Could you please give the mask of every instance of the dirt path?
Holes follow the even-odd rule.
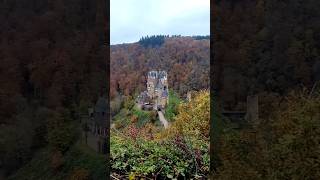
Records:
[[[159,119],[164,126],[165,130],[167,128],[169,124],[167,120],[165,118],[162,112],[163,111],[158,111],[158,113]]]

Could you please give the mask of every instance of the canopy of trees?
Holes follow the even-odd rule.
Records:
[[[161,46],[164,42],[166,37],[167,37],[169,36],[159,35],[155,35],[148,37],[149,36],[143,37],[139,40],[139,44],[140,44],[144,47],[152,47]]]
[[[320,145],[319,116],[319,94],[314,85],[319,81],[320,25],[320,2],[315,0],[291,0],[287,1],[273,0],[240,1],[226,0],[216,1],[213,7],[214,39],[214,63],[213,70],[215,77],[214,85],[217,91],[216,103],[218,108],[214,110],[220,116],[219,109],[238,110],[244,108],[243,104],[246,100],[247,95],[259,94],[259,121],[256,126],[233,130],[231,124],[224,124],[223,132],[215,133],[215,141],[210,143],[215,148],[216,156],[214,166],[215,170],[213,174],[215,179],[320,179],[319,152]]]
[[[274,93],[278,95],[284,95],[290,90],[299,88],[303,86],[311,88],[315,82],[320,80],[319,77],[320,29],[320,23],[319,1],[313,0],[302,1],[298,0],[283,1],[275,0],[268,1],[264,0],[249,1],[251,0],[240,1],[222,0],[213,6],[214,42],[214,69],[217,81],[215,85],[219,89],[218,96],[222,98],[224,102],[224,107],[230,109],[237,109],[240,103],[245,101],[248,94],[266,92],[267,94]]]
[[[196,40],[191,37],[171,37],[165,39],[164,43],[160,46],[156,48],[146,48],[137,43],[121,45],[115,45],[111,46],[110,81],[110,95],[112,99],[120,93],[127,95],[132,95],[146,89],[146,75],[149,70],[164,70],[168,72],[169,89],[172,89],[180,95],[186,95],[188,90],[198,90],[206,88],[209,88],[209,74],[210,60],[209,53],[210,49],[209,40]]]
[[[5,177],[13,173],[31,159],[36,151],[42,148],[47,147],[64,152],[74,143],[75,125],[78,125],[78,107],[81,102],[95,102],[98,96],[107,91],[106,76],[106,48],[103,44],[103,27],[101,26],[102,16],[105,10],[101,9],[103,1],[76,0],[70,1],[26,0],[18,1],[0,1],[1,10],[0,15],[1,24],[0,31],[0,57],[1,61],[0,72],[0,130],[1,134],[0,149],[0,159]]]

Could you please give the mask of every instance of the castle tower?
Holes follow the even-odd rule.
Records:
[[[147,90],[148,96],[151,96],[149,97],[154,98],[156,94],[155,93],[155,87],[157,83],[157,79],[158,75],[157,71],[151,71],[148,73],[147,82]]]

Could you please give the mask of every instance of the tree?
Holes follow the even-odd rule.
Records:
[[[76,136],[76,132],[74,128],[74,124],[70,118],[70,115],[67,109],[59,109],[52,118],[48,119],[47,126],[48,138],[48,142],[51,147],[55,150],[57,150],[63,152],[67,151],[69,148],[73,143]]]

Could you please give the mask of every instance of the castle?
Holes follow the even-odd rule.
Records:
[[[165,108],[169,101],[168,85],[167,76],[167,72],[165,71],[149,71],[147,75],[147,91],[142,92],[138,98],[138,102],[144,106],[153,106],[153,109],[163,110]]]

